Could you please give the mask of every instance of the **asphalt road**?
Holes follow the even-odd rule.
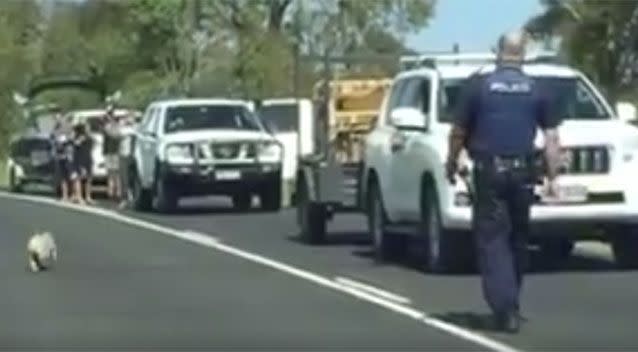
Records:
[[[467,340],[468,334],[488,342],[501,342],[513,350],[610,351],[638,350],[635,322],[637,314],[638,272],[617,272],[612,269],[608,250],[601,246],[582,246],[563,271],[547,271],[536,265],[526,284],[523,306],[526,322],[520,335],[512,336],[487,330],[482,323],[487,312],[481,296],[479,279],[476,275],[440,276],[422,272],[403,260],[377,266],[370,258],[362,217],[351,216],[338,218],[329,228],[333,234],[324,246],[308,246],[295,240],[294,212],[238,214],[229,210],[226,201],[203,200],[187,203],[181,213],[171,216],[122,212],[124,216],[173,229],[209,235],[235,248],[336,281],[349,280],[382,289],[383,301],[403,300],[402,305],[435,317],[427,325],[383,307],[277,269],[247,259],[241,255],[172,238],[164,234],[97,215],[0,197],[0,270],[5,288],[0,293],[0,349],[118,349],[269,349],[450,350],[490,350],[487,345]],[[60,244],[60,266],[53,272],[36,275],[26,272],[24,253],[26,234],[36,226],[52,230]],[[432,327],[439,321],[450,322],[463,330],[449,332]]]

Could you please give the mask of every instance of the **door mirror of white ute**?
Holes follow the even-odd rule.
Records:
[[[637,111],[636,106],[632,104],[627,102],[618,102],[616,105],[616,109],[617,115],[620,120],[624,122],[631,122],[636,120]]]
[[[392,110],[390,116],[391,124],[398,128],[415,129],[426,129],[426,117],[419,109],[410,107],[400,107]]]

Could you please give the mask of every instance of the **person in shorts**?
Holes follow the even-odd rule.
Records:
[[[85,124],[76,124],[74,127],[74,142],[73,173],[72,177],[74,186],[74,193],[76,202],[83,204],[87,203],[94,204],[92,197],[92,189],[91,185],[92,181],[91,174],[93,161],[92,160],[92,149],[93,143]]]
[[[73,142],[69,133],[68,129],[65,128],[64,121],[58,119],[54,127],[52,135],[55,163],[55,181],[56,191],[64,202],[69,201],[69,195],[72,185],[72,181],[71,177],[73,172],[73,167],[72,163],[73,159]]]
[[[103,134],[104,141],[103,148],[103,152],[108,175],[108,191],[107,191],[109,198],[115,200],[120,195],[120,183],[118,171],[119,167],[119,122],[115,115],[112,107],[109,107],[106,113]]]
[[[135,121],[133,116],[129,116],[122,121],[119,132],[120,141],[119,148],[119,157],[120,195],[120,208],[124,208],[128,205],[129,199],[132,198],[130,193],[131,191],[129,170],[131,159],[133,134],[135,130]]]

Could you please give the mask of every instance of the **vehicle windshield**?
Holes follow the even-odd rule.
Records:
[[[551,98],[552,111],[557,114],[564,120],[601,120],[611,118],[603,104],[589,87],[585,83],[582,79],[576,78],[540,77],[534,78],[546,96]],[[460,94],[467,79],[456,79],[454,80],[446,80],[442,82],[443,87],[441,107],[442,113],[439,118],[441,122],[448,123],[452,121],[460,103]]]
[[[298,130],[298,104],[275,104],[260,107],[259,113],[263,121],[275,132],[290,132]]]
[[[33,151],[50,151],[51,145],[49,141],[45,139],[33,138],[27,138],[15,141],[11,146],[11,153],[13,157],[22,156],[27,156]]]
[[[168,108],[166,114],[166,119],[164,123],[164,131],[167,133],[208,129],[228,129],[252,131],[258,131],[263,129],[256,116],[243,106],[237,105],[195,105],[193,106],[180,106]]]

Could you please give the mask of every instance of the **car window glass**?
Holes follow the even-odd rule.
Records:
[[[159,127],[159,123],[161,116],[161,111],[163,111],[159,108],[158,107],[155,111],[154,117],[152,120],[152,122],[150,128],[150,132],[154,133],[158,133]]]
[[[386,113],[384,117],[386,126],[391,124],[390,119],[390,114],[392,110],[398,106],[399,100],[405,87],[406,80],[398,80],[394,85],[387,103]]]
[[[420,108],[419,104],[421,99],[420,94],[420,84],[421,80],[417,78],[412,78],[407,81],[399,100],[397,107],[409,107]]]

